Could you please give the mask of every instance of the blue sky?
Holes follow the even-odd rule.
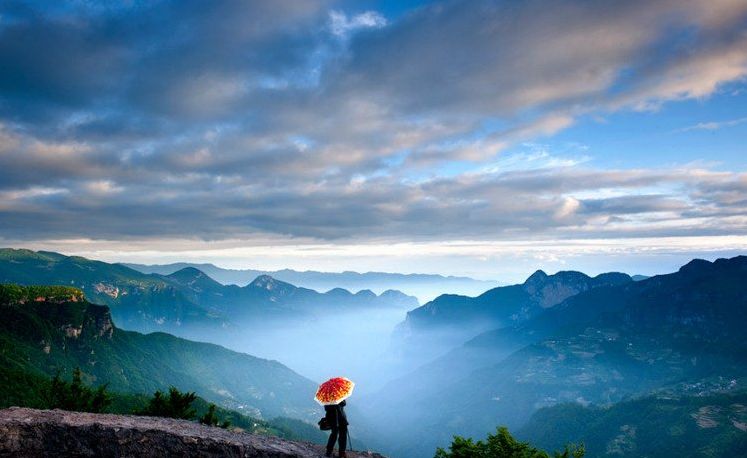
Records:
[[[555,136],[549,143],[556,145],[571,144],[577,141],[589,148],[589,154],[594,158],[591,164],[616,167],[667,167],[695,162],[712,162],[715,168],[727,171],[747,169],[747,161],[743,141],[747,136],[747,92],[734,93],[740,90],[740,85],[725,88],[705,99],[672,102],[655,111],[645,112],[628,111],[605,116],[600,120],[589,118]],[[728,123],[741,120],[733,125]]]
[[[517,281],[537,268],[652,273],[670,270],[694,256],[710,258],[744,252],[747,247],[747,108],[747,3],[732,0],[632,2],[536,1],[255,1],[50,2],[13,0],[0,5],[0,237],[2,245],[52,249],[115,261],[160,262],[170,260],[208,261],[235,267],[438,272]]]

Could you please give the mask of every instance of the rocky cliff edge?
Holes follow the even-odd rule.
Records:
[[[215,427],[209,427],[190,421],[150,417],[72,412],[57,410],[39,410],[14,407],[0,411],[0,456],[29,457],[64,456],[89,457],[131,457],[154,456],[275,458],[314,458],[323,456],[323,447],[308,443],[284,440],[276,437],[230,431]],[[380,455],[370,452],[348,452],[349,457],[385,458]]]

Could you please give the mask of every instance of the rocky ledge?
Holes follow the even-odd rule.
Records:
[[[72,412],[56,410],[39,410],[14,407],[0,411],[0,456],[29,457],[64,456],[89,457],[131,457],[154,456],[206,457],[299,458],[323,456],[323,447],[308,443],[284,440],[280,438],[226,430],[183,420],[150,417]],[[385,458],[380,455],[369,452],[348,452],[349,457]]]

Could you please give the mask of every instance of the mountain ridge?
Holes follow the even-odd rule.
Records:
[[[0,283],[39,284],[57,284],[75,286],[82,289],[93,301],[109,306],[117,322],[125,328],[145,332],[164,331],[190,337],[194,336],[194,330],[233,328],[238,319],[260,316],[264,313],[274,316],[304,315],[323,312],[326,307],[357,309],[361,307],[390,307],[411,308],[418,305],[417,300],[398,291],[392,291],[378,296],[364,292],[354,294],[346,290],[337,290],[331,296],[266,276],[259,276],[247,286],[223,285],[195,267],[188,267],[167,275],[145,274],[120,264],[113,264],[50,252],[35,252],[30,250],[0,249]]]
[[[531,275],[521,284],[498,287],[484,292],[478,296],[472,297],[450,294],[445,294],[418,308],[408,312],[408,319],[414,322],[409,326],[418,326],[417,319],[440,316],[452,326],[455,319],[461,322],[486,318],[504,320],[511,320],[508,322],[488,323],[487,326],[505,325],[512,321],[518,321],[529,314],[538,312],[529,308],[538,305],[543,309],[551,307],[571,296],[596,287],[632,282],[631,277],[626,274],[614,272],[605,273],[592,277],[577,271],[561,271],[549,276],[541,269]],[[475,314],[479,317],[465,317],[465,314]],[[499,315],[497,319],[491,314]],[[457,303],[451,305],[450,300]],[[516,304],[510,301],[521,302]]]
[[[380,293],[388,289],[397,289],[409,295],[417,296],[421,300],[432,298],[434,291],[456,291],[462,294],[478,294],[486,290],[501,285],[496,281],[474,279],[470,277],[433,274],[405,273],[370,271],[366,272],[347,271],[339,272],[329,272],[309,270],[302,271],[290,269],[271,270],[249,269],[230,269],[219,267],[210,263],[178,263],[150,265],[146,264],[124,263],[122,264],[144,273],[155,273],[167,275],[185,267],[195,267],[207,273],[213,278],[224,284],[235,284],[241,286],[249,283],[259,275],[266,274],[298,286],[310,288],[322,292],[338,287],[342,287],[351,291],[367,289]]]
[[[441,357],[435,368],[416,371],[387,386],[380,394],[396,403],[401,398],[413,405],[413,415],[400,420],[413,425],[406,437],[396,437],[404,443],[397,453],[409,456],[426,456],[415,451],[441,445],[453,434],[478,436],[498,423],[520,428],[536,409],[564,402],[602,404],[619,402],[628,396],[643,395],[668,386],[695,384],[706,386],[719,379],[734,380],[734,389],[744,389],[747,378],[747,345],[742,335],[747,323],[747,256],[711,261],[696,260],[671,273],[621,285],[600,287],[577,294],[517,326],[487,332],[469,341],[459,350]],[[367,413],[381,426],[382,411],[377,410],[377,399],[374,395],[367,403],[375,407]],[[422,425],[449,425],[449,431],[426,430]],[[457,373],[441,382],[424,378]],[[385,428],[378,433],[384,436],[400,434],[395,430]],[[435,404],[440,407],[431,414],[416,412],[429,412],[426,406]]]
[[[285,416],[312,421],[319,408],[310,398],[317,385],[278,362],[232,351],[214,344],[190,341],[164,333],[142,334],[117,328],[112,320],[108,307],[87,302],[79,290],[68,287],[25,287],[14,285],[0,285],[0,306],[4,319],[0,324],[0,341],[3,349],[0,353],[0,366],[8,370],[20,370],[49,377],[60,371],[65,373],[78,366],[90,381],[97,385],[107,383],[113,391],[148,393],[174,385],[181,389],[198,392],[207,399],[226,407],[236,409],[260,418]]]
[[[603,273],[593,277],[577,271],[562,271],[549,275],[538,269],[522,283],[494,288],[474,297],[446,294],[408,312],[404,321],[398,325],[393,334],[393,347],[401,348],[405,357],[414,357],[421,363],[483,332],[502,327],[515,326],[555,306],[571,296],[593,289],[606,286],[632,283],[632,278],[627,274],[616,272]]]

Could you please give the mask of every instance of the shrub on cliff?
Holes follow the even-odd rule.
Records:
[[[43,395],[45,408],[98,413],[103,412],[111,403],[111,397],[107,391],[107,385],[103,385],[93,389],[83,384],[81,372],[79,368],[75,368],[70,382],[61,379],[59,373],[54,376],[51,381],[49,386]]]
[[[216,404],[211,403],[208,408],[207,412],[199,418],[199,422],[206,425],[213,426],[219,426],[225,429],[229,428],[231,424],[228,420],[221,421],[218,417],[216,413]]]
[[[137,413],[141,415],[193,420],[196,415],[196,410],[191,406],[197,397],[194,392],[187,392],[183,393],[173,386],[169,388],[169,392],[167,396],[163,394],[160,390],[156,391],[153,396],[149,401],[145,409]]]
[[[489,434],[487,440],[474,442],[471,438],[455,437],[448,451],[438,447],[434,458],[551,458],[582,458],[585,453],[583,446],[568,445],[563,452],[555,452],[551,455],[544,451],[538,449],[525,442],[521,442],[515,439],[505,427],[500,427],[495,434]]]

